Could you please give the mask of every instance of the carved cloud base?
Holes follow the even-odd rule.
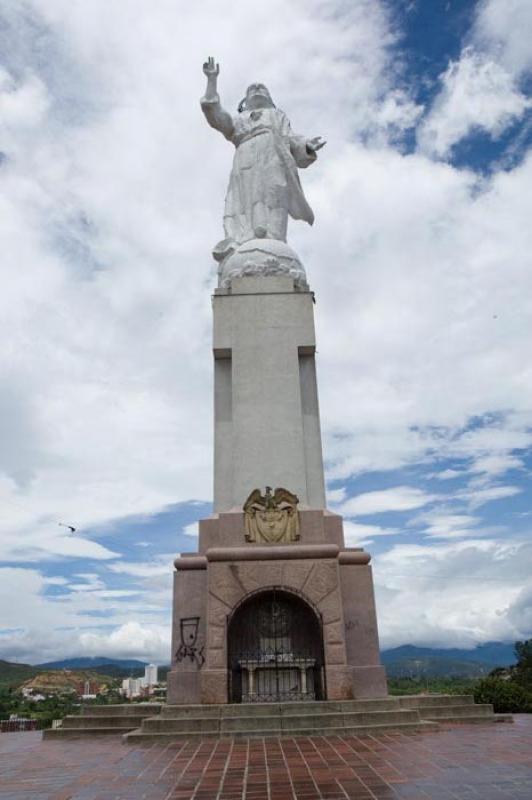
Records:
[[[256,238],[239,245],[236,250],[231,250],[219,265],[219,288],[224,289],[229,288],[233,279],[244,277],[274,277],[283,276],[293,278],[296,288],[308,290],[305,270],[294,250],[286,242],[276,239]]]

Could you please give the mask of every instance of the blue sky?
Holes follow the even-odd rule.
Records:
[[[196,549],[196,521],[211,512],[212,429],[211,424],[210,295],[216,282],[210,248],[220,237],[223,200],[231,159],[230,147],[207,128],[197,105],[203,90],[202,62],[211,52],[221,63],[221,99],[235,109],[247,82],[263,79],[297,131],[326,137],[328,145],[302,179],[317,218],[314,229],[292,222],[288,239],[302,257],[317,300],[318,376],[330,508],[344,514],[347,543],[365,545],[373,557],[382,644],[464,645],[532,636],[531,490],[532,426],[530,355],[532,276],[531,54],[532,8],[527,0],[365,0],[252,4],[237,0],[224,10],[215,0],[202,0],[186,10],[167,0],[150,9],[140,2],[74,4],[65,0],[11,0],[0,10],[0,238],[4,255],[0,358],[0,594],[0,657],[38,662],[69,655],[114,655],[168,661],[172,564],[175,554]],[[59,522],[78,527],[73,536]]]

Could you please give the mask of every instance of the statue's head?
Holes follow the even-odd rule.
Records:
[[[268,107],[276,107],[266,86],[261,83],[254,83],[247,87],[245,98],[240,103],[238,108],[239,112],[246,110],[250,110]]]

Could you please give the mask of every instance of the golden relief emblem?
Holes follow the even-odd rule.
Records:
[[[264,496],[259,489],[255,489],[248,497],[243,507],[245,518],[245,537],[248,542],[286,543],[293,542],[299,539],[299,518],[297,509],[298,497],[287,490],[282,488],[276,488],[273,494],[271,487],[267,487]]]

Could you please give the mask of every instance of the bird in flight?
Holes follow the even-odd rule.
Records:
[[[68,528],[72,533],[76,532],[76,528],[70,525],[59,522],[58,525],[64,527]]]

